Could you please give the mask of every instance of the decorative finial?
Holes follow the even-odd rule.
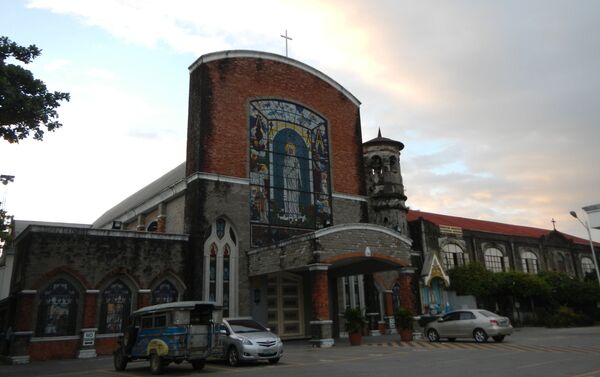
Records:
[[[551,223],[552,221],[554,231],[556,231],[556,227],[555,224],[556,222],[553,217],[552,219]]]
[[[380,127],[378,130],[378,138],[381,138],[382,137]]]

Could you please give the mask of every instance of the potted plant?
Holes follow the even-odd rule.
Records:
[[[407,309],[401,307],[396,311],[394,316],[395,318],[396,326],[399,331],[401,337],[401,341],[411,341],[413,338],[413,316],[411,312]]]
[[[367,322],[360,308],[347,308],[344,314],[345,324],[345,329],[348,333],[349,339],[351,345],[360,345],[362,342],[362,332]]]

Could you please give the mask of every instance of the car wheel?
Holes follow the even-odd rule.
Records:
[[[505,337],[504,335],[500,335],[498,336],[494,336],[493,339],[496,343],[499,343],[503,341]]]
[[[124,371],[126,368],[128,361],[124,353],[122,348],[119,348],[118,350],[114,352],[113,357],[114,367],[116,371]]]
[[[457,339],[453,337],[452,338],[448,338],[449,343],[450,342],[453,342]]]
[[[438,332],[434,329],[429,329],[427,332],[427,337],[430,342],[438,342],[439,340],[439,336]]]
[[[193,360],[195,361],[191,361],[192,366],[194,370],[200,370],[204,368],[205,364],[205,360]]]
[[[486,342],[488,338],[488,336],[484,330],[480,329],[475,329],[473,332],[473,338],[474,338],[476,342],[481,343]]]
[[[234,367],[238,366],[240,361],[239,358],[239,353],[235,347],[231,347],[228,351],[227,356],[227,360],[229,365],[233,367]]]
[[[164,366],[162,358],[157,354],[153,353],[150,358],[150,365],[151,373],[154,375],[159,375],[163,373],[164,371]]]
[[[273,358],[275,359],[270,359],[267,361],[271,364],[276,364],[278,363],[280,359],[278,358]]]

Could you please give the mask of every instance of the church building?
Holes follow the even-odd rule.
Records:
[[[579,278],[591,269],[583,240],[556,232],[507,225],[408,210],[400,166],[402,142],[379,136],[363,142],[359,100],[333,79],[314,68],[293,59],[265,52],[233,50],[203,55],[190,66],[189,105],[186,161],[107,211],[90,225],[16,221],[16,237],[0,260],[0,281],[10,281],[10,288],[0,300],[0,330],[8,341],[0,344],[0,354],[15,363],[56,358],[83,358],[112,353],[132,311],[153,304],[184,300],[210,300],[222,305],[224,317],[251,316],[285,339],[305,339],[318,347],[331,347],[344,333],[343,312],[348,308],[361,308],[369,320],[368,330],[373,334],[395,332],[393,314],[401,305],[416,315],[473,303],[448,292],[447,270],[470,261],[482,261],[494,271],[564,269]]]
[[[103,214],[91,227],[31,225],[18,234],[14,244],[14,269],[5,323],[13,323],[9,357],[15,362],[62,357],[88,357],[111,352],[130,312],[142,306],[178,300],[212,300],[222,305],[224,317],[252,316],[285,339],[306,338],[317,347],[331,346],[344,330],[341,315],[348,306],[365,308],[372,330],[378,330],[392,314],[392,301],[402,302],[416,313],[411,250],[399,158],[403,144],[380,136],[363,144],[361,133],[360,102],[342,86],[318,70],[287,57],[257,51],[228,51],[203,55],[190,68],[187,156],[186,161]],[[94,340],[83,345],[86,337]]]

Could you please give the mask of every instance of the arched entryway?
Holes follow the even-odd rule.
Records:
[[[296,321],[285,317],[285,295],[278,295],[288,289],[291,296],[286,298],[293,299],[291,289],[281,273],[289,273],[288,278],[294,276],[301,281],[302,293],[296,288],[297,302],[306,306],[296,312],[303,314],[305,335],[310,335],[315,346],[332,346],[335,338],[340,334],[340,315],[347,306],[360,307],[371,319],[372,329],[384,318],[393,316],[393,307],[388,305],[389,293],[395,283],[399,284],[403,300],[414,305],[415,299],[411,288],[415,270],[410,267],[410,239],[391,229],[371,224],[347,224],[323,229],[287,240],[272,246],[252,250],[248,253],[249,275],[253,280],[253,296],[254,300],[253,315],[262,318],[267,317],[269,326],[283,333],[297,329],[293,324],[286,330],[286,321]]]

